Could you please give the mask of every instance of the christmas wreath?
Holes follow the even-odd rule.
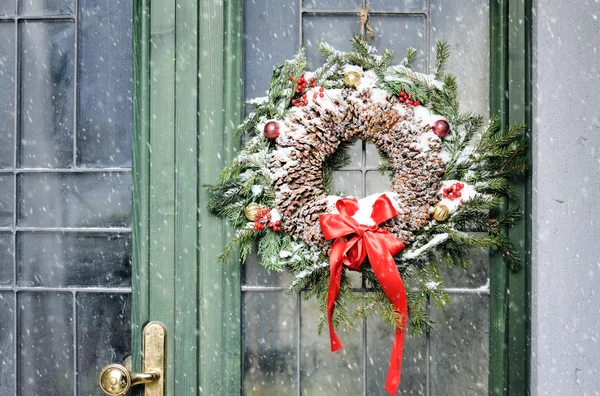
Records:
[[[227,219],[238,230],[219,259],[224,260],[239,246],[242,262],[256,245],[263,266],[276,271],[290,270],[295,276],[288,289],[302,291],[305,298],[317,297],[329,327],[332,352],[343,347],[334,330],[339,325],[353,326],[357,320],[374,312],[396,329],[386,387],[394,395],[399,385],[405,329],[419,334],[432,326],[426,310],[428,299],[443,309],[449,302],[440,273],[440,265],[466,266],[470,248],[483,247],[498,250],[512,267],[518,267],[518,258],[502,231],[520,215],[516,209],[494,217],[495,210],[511,193],[508,178],[522,172],[527,166],[523,126],[517,125],[502,131],[496,118],[484,125],[482,117],[461,112],[457,96],[457,83],[452,75],[444,73],[444,65],[449,55],[449,46],[442,42],[437,45],[437,62],[431,75],[415,72],[409,67],[417,52],[412,48],[400,64],[393,65],[393,54],[386,50],[380,54],[360,37],[354,37],[352,51],[339,51],[322,42],[318,48],[327,61],[314,72],[307,71],[304,50],[274,70],[266,96],[248,102],[254,109],[239,127],[237,132],[247,140],[233,161],[220,173],[219,185],[207,186],[213,194],[208,208]],[[384,161],[379,170],[391,177],[390,190],[361,199],[337,196],[332,192],[331,173],[348,163],[347,146],[358,138],[375,143]],[[354,291],[346,274],[348,270],[360,271],[366,280],[368,292]],[[419,289],[407,292],[403,283],[410,279]]]

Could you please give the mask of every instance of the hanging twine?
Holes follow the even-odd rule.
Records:
[[[364,40],[365,38],[365,31],[372,40],[374,39],[375,35],[374,31],[370,23],[369,16],[369,6],[360,6],[359,11],[360,37]]]

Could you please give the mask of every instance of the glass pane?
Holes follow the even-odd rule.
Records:
[[[13,174],[0,174],[0,226],[13,226],[13,215],[14,207],[13,202],[14,196],[14,178]]]
[[[2,99],[0,102],[0,118],[2,121],[0,124],[0,168],[9,168],[13,166],[14,136],[14,86],[15,60],[14,56],[15,52],[15,27],[13,22],[0,22],[0,96]],[[0,15],[5,6],[3,1],[0,1]]]
[[[103,367],[112,363],[122,363],[127,356],[131,354],[131,338],[130,334],[131,320],[131,303],[129,295],[115,294],[103,294],[77,293],[77,343],[78,365],[78,395],[101,395],[98,386],[98,374]]]
[[[328,330],[326,330],[320,335],[316,334],[319,323],[320,314],[318,301],[313,298],[308,301],[302,301],[301,318],[301,372],[302,394],[307,396],[318,395],[339,396],[362,395],[362,350],[361,346],[362,330],[358,329],[346,330],[342,328],[338,329],[338,334],[343,344],[344,348],[336,353],[331,353]]]
[[[452,296],[453,302],[445,311],[433,310],[433,319],[436,324],[432,332],[431,395],[436,396],[454,395],[481,396],[488,395],[489,347],[489,295],[467,294]]]
[[[19,165],[23,167],[71,167],[73,158],[73,113],[74,59],[74,24],[69,21],[29,21],[19,24],[21,42],[19,54],[20,58],[20,122]]]
[[[350,38],[354,35],[359,33],[359,28],[356,15],[316,15],[308,14],[303,17],[303,44],[306,48],[308,66],[307,70],[314,70],[322,64],[324,59],[318,51],[317,46],[319,42],[325,41],[339,50],[347,50],[351,49]]]
[[[381,156],[380,156],[379,152],[376,147],[373,143],[366,143],[365,156],[366,154],[366,165],[369,167],[378,167],[382,162]]]
[[[442,267],[442,273],[444,281],[446,287],[453,288],[489,288],[489,276],[490,254],[489,249],[472,249],[469,254],[470,259],[470,263],[467,268],[457,267]]]
[[[371,23],[375,31],[375,35],[374,44],[380,51],[386,48],[396,52],[395,62],[399,63],[406,55],[409,46],[418,50],[418,55],[411,67],[417,71],[425,71],[426,67],[426,18],[422,15],[383,15],[375,14],[370,16]]]
[[[260,264],[260,259],[254,252],[248,256],[248,258],[244,264],[244,272],[243,281],[244,285],[261,286],[274,286],[287,287],[292,279],[292,275],[290,272],[286,271],[279,272],[267,269]]]
[[[336,195],[350,197],[356,197],[360,198],[364,196],[362,189],[362,173],[359,171],[335,171],[332,175],[333,187],[331,193],[332,195]]]
[[[382,174],[377,171],[370,171],[366,173],[365,181],[366,187],[366,195],[368,196],[372,194],[379,194],[390,190],[391,185],[391,181],[389,176]]]
[[[284,6],[280,0],[249,0],[244,2],[245,23],[244,30],[245,59],[244,66],[244,82],[245,98],[249,99],[255,97],[264,96],[269,85],[272,70],[285,60],[294,56],[299,46],[298,20],[299,0],[286,1]]]
[[[131,175],[127,173],[87,173],[83,174],[21,174],[18,181],[19,211],[18,222],[20,226],[31,227],[124,227],[130,226],[131,210]]]
[[[421,11],[426,12],[426,0],[404,0],[400,1],[380,0],[367,0],[367,4],[372,10],[377,11],[400,11],[409,12]]]
[[[12,285],[13,281],[13,261],[14,257],[13,242],[13,235],[10,233],[0,233],[0,285]]]
[[[296,333],[297,297],[279,292],[270,293],[246,292],[243,297],[244,327],[243,343],[244,363],[244,395],[255,395],[274,396],[295,394],[296,385],[296,354],[297,346]]]
[[[362,140],[357,140],[352,142],[347,149],[347,153],[349,157],[349,161],[348,165],[341,169],[355,169],[361,167],[363,164],[363,144]]]
[[[77,126],[77,156],[79,165],[108,167],[117,166],[131,166],[132,111],[131,90],[132,47],[131,42],[132,6],[119,7],[120,11],[115,13],[113,7],[104,1],[92,0],[79,0],[78,46],[78,103]]]
[[[46,15],[63,14],[72,15],[74,8],[74,0],[19,0],[19,10],[21,14],[30,15]]]
[[[471,0],[463,2],[452,2],[441,0],[431,0],[431,23],[435,28],[431,30],[432,62],[435,58],[435,45],[438,40],[445,40],[451,45],[451,55],[447,64],[446,69],[457,77],[459,84],[459,98],[463,110],[467,110],[485,116],[489,114],[489,0]]]
[[[18,382],[21,395],[65,395],[73,393],[73,381],[74,377],[73,366],[73,317],[72,294],[65,293],[20,292],[18,296],[19,316],[20,323],[18,329],[19,361]]]
[[[14,8],[15,2],[11,0],[1,0],[0,3],[0,15],[14,15],[15,11]]]
[[[370,17],[375,33],[374,45],[381,50],[387,48],[397,53],[397,61],[401,60],[406,54],[407,48],[413,47],[419,50],[420,57],[413,63],[414,69],[421,71],[425,65],[426,35],[426,19],[422,16],[400,15],[382,15],[372,14]],[[354,35],[360,33],[356,15],[308,15],[303,18],[304,38],[304,44],[307,50],[308,69],[316,69],[324,60],[317,50],[317,44],[324,40],[339,50],[347,50],[351,49],[350,38]]]
[[[130,257],[131,243],[130,234],[68,233],[64,234],[50,233],[19,233],[17,237],[18,247],[18,269],[17,282],[19,286],[45,286],[56,287],[79,286],[116,287],[130,285],[131,269]]]
[[[14,312],[14,294],[11,292],[1,292],[0,295],[0,395],[7,396],[14,394],[14,378],[15,374],[14,360],[14,321],[15,317]]]
[[[367,395],[383,394],[389,365],[390,355],[394,337],[394,331],[389,325],[384,323],[377,317],[370,317],[367,321]],[[426,395],[427,375],[427,345],[426,336],[413,337],[406,335],[404,353],[400,388],[398,394],[405,395]]]
[[[358,11],[359,7],[362,3],[362,0],[303,0],[303,8],[312,10],[314,9],[319,10],[354,10]]]

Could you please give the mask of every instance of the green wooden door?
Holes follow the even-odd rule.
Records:
[[[343,48],[350,34],[357,31],[356,12],[362,1],[256,1],[136,0],[134,4],[134,114],[133,329],[133,345],[140,345],[140,327],[149,320],[161,320],[169,329],[167,391],[169,395],[304,394],[377,394],[387,354],[376,324],[365,322],[355,337],[355,355],[336,363],[315,345],[305,344],[315,330],[311,322],[311,306],[301,303],[300,296],[285,296],[281,277],[262,272],[251,264],[242,271],[235,258],[221,267],[215,262],[219,251],[231,237],[231,230],[206,210],[207,196],[201,185],[214,182],[220,169],[233,155],[232,131],[241,118],[242,98],[265,90],[272,65],[292,55],[302,43],[313,49],[317,39],[326,39]],[[506,122],[528,119],[527,1],[471,1],[468,5],[445,1],[366,1],[372,8],[379,47],[391,47],[401,53],[410,45],[421,49],[421,70],[428,70],[429,52],[436,39],[454,39],[455,56],[475,59],[474,69],[462,68],[459,58],[452,64],[462,78],[473,82],[469,107],[480,112],[500,112]],[[459,392],[461,384],[470,390],[465,394],[527,394],[527,271],[512,275],[499,262],[490,267],[486,257],[469,285],[455,284],[455,316],[439,316],[442,333],[460,316],[473,317],[461,324],[479,346],[478,364],[470,367],[465,356],[458,368],[446,365],[463,352],[459,340],[441,333],[409,344],[405,394],[439,395]],[[356,151],[357,163],[340,180],[342,190],[356,187],[358,196],[378,187],[368,146],[358,145]],[[262,349],[260,339],[278,332],[283,352],[275,355]],[[513,237],[522,242],[522,253],[526,255],[528,241],[516,232]],[[279,362],[266,367],[255,362],[272,358]],[[139,365],[140,355],[134,346],[134,363]],[[527,207],[527,194],[523,194],[523,202]],[[272,392],[265,391],[273,381]],[[256,317],[258,311],[268,315]]]

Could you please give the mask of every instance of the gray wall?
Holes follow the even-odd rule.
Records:
[[[534,0],[533,43],[533,159],[534,163],[533,190],[532,359],[532,395],[600,395],[600,3],[596,0]]]

